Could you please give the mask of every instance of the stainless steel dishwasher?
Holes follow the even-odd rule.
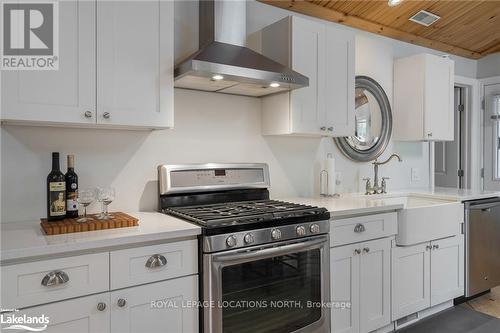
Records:
[[[465,296],[470,297],[479,294],[499,285],[500,285],[500,198],[492,198],[487,199],[465,202],[465,246],[466,250],[465,257]]]

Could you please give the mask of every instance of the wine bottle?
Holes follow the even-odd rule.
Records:
[[[67,155],[67,173],[65,174],[66,192],[66,217],[70,218],[74,218],[78,217],[78,204],[77,199],[78,181],[78,177],[74,170],[74,155]]]
[[[65,192],[66,186],[64,174],[60,171],[59,158],[59,152],[52,152],[52,168],[51,172],[47,175],[47,219],[50,221],[55,220],[64,219],[66,214],[66,194]]]

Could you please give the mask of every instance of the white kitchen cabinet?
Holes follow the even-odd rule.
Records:
[[[87,127],[113,127],[138,129],[160,129],[173,127],[173,29],[173,2],[169,1],[87,1],[80,0],[59,3],[60,21],[60,62],[58,71],[6,71],[2,73],[2,121],[17,123],[82,126]]]
[[[408,247],[396,247],[392,249],[392,321],[464,295],[464,242],[463,235],[456,236]]]
[[[135,332],[190,333],[198,331],[198,314],[199,310],[194,304],[198,299],[198,275],[193,275],[185,277],[128,288],[111,292],[111,332],[123,333],[128,332]]]
[[[262,29],[262,53],[274,60],[287,66],[309,78],[309,86],[291,91],[267,96],[262,98],[263,135],[343,136],[354,135],[354,95],[355,85],[354,62],[354,34],[338,28],[331,24],[293,16],[290,16]]]
[[[132,126],[155,128],[164,128],[173,127],[173,6],[173,2],[156,0],[152,1],[98,1],[97,14],[97,123],[107,125]]]
[[[453,101],[454,89],[454,62],[447,58],[429,54],[419,54],[409,57],[396,59],[394,66],[394,105],[393,110],[394,126],[394,139],[402,141],[454,141],[454,105]]]
[[[96,72],[95,54],[96,50],[95,9],[95,2],[85,0],[59,1],[59,70],[43,70],[2,71],[2,92],[1,117],[2,121],[55,124],[67,123],[85,125],[96,123],[96,82],[95,78]]]
[[[331,249],[331,265],[332,293],[331,298],[332,302],[350,302],[350,308],[332,307],[332,332],[353,333],[362,332],[360,333],[370,332],[390,324],[390,262],[391,238],[377,240],[343,246]]]
[[[431,256],[431,307],[457,297],[464,295],[464,239],[462,234],[458,236],[431,242],[432,249]]]
[[[392,249],[392,320],[396,320],[407,315],[420,311],[430,306],[430,258],[429,243],[406,247],[397,247]]]
[[[109,298],[109,293],[104,293],[72,299],[26,309],[16,313],[15,316],[21,316],[25,314],[28,316],[34,316],[38,317],[44,314],[49,320],[48,327],[46,331],[50,333],[84,332],[93,333],[102,333],[109,332],[110,315]],[[28,325],[31,327],[39,327],[44,325],[35,324],[37,325]],[[1,327],[5,328],[6,324]]]

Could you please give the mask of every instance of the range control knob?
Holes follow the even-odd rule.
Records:
[[[306,234],[306,230],[304,226],[297,226],[296,228],[296,232],[297,236],[305,236]]]
[[[280,230],[275,228],[271,230],[271,237],[273,240],[277,240],[281,238],[282,235]]]
[[[244,240],[245,244],[250,244],[254,243],[255,240],[253,235],[251,233],[247,233],[246,235],[245,233]]]
[[[314,223],[315,224],[311,224],[310,227],[310,232],[316,234],[314,233],[319,233],[320,231],[320,226],[318,224]]]
[[[226,244],[228,247],[232,247],[236,246],[237,242],[237,240],[235,236],[234,235],[230,235],[232,236],[227,237],[226,242]]]

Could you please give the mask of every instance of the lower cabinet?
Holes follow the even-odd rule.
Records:
[[[192,304],[198,300],[198,275],[191,276],[124,289],[111,292],[111,332],[121,333],[132,332],[192,333],[198,331],[198,309]]]
[[[457,236],[407,247],[396,247],[392,249],[392,320],[396,320],[406,316],[464,295],[464,240],[463,235]]]
[[[198,308],[192,304],[198,300],[198,275],[183,277],[119,290],[57,302],[45,305],[29,308],[14,314],[16,315],[39,316],[44,315],[49,318],[47,332],[53,333],[82,332],[96,333],[119,332],[149,332],[192,333],[198,331]],[[37,328],[44,325],[31,325]]]
[[[338,303],[332,306],[332,332],[339,333],[363,333],[372,331],[390,324],[390,263],[391,237],[377,240],[343,246],[331,249],[331,300]]]

